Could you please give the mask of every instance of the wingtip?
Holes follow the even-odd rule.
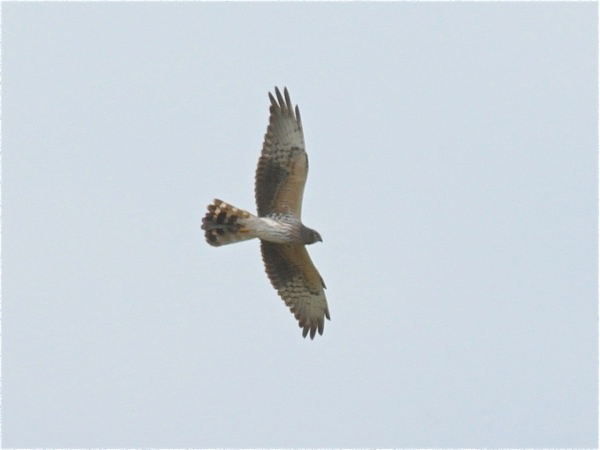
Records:
[[[315,340],[314,339],[317,333],[322,336],[324,331],[324,320],[321,320],[316,323],[309,324],[305,325],[299,324],[300,327],[303,328],[302,335],[304,339],[309,336],[311,340]],[[328,311],[326,317],[329,319]]]
[[[284,94],[286,105],[288,110],[292,112],[293,108],[289,93],[287,87],[284,87]]]
[[[281,96],[281,91],[278,86],[274,86],[274,91],[276,96],[279,97]],[[286,86],[284,86],[283,89],[284,96],[289,96],[288,90]]]
[[[283,95],[279,88],[276,85],[274,88],[274,94],[270,92],[268,94],[271,104],[270,112],[273,113],[278,109],[281,110],[285,113],[289,114],[297,120],[301,128],[302,126],[300,113],[298,105],[294,106],[291,100],[288,88],[284,86],[283,89]]]
[[[276,87],[275,89],[275,93],[279,104],[279,107],[283,109],[285,107],[285,103],[282,95],[281,94],[280,90]]]

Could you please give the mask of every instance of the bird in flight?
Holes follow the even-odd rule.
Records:
[[[305,338],[309,333],[312,340],[317,332],[323,335],[324,319],[331,320],[324,290],[325,284],[304,246],[323,241],[318,232],[303,225],[301,218],[303,193],[308,171],[308,158],[305,148],[302,123],[298,106],[293,107],[287,88],[284,88],[283,97],[279,89],[275,87],[275,97],[270,93],[270,117],[255,175],[255,196],[257,208],[256,216],[218,199],[208,206],[208,211],[202,221],[202,228],[205,232],[206,241],[213,246],[220,246],[256,238],[260,240],[262,257],[267,274],[273,286],[297,320]]]

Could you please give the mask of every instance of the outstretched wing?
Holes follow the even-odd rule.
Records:
[[[308,160],[305,148],[302,125],[298,107],[293,108],[287,88],[284,88],[284,98],[280,93],[279,89],[275,87],[276,100],[270,92],[269,97],[271,102],[269,124],[265,135],[262,152],[258,162],[255,180],[255,193],[258,215],[263,216],[273,213],[291,214],[300,220],[304,187],[308,171]]]
[[[325,285],[319,273],[310,258],[305,246],[299,245],[284,245],[261,241],[261,251],[267,274],[273,286],[297,319],[305,337],[309,332],[312,340],[317,330],[322,335],[324,327],[324,321],[325,317],[330,320],[330,316],[324,291]]]

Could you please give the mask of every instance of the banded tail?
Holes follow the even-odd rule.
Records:
[[[254,216],[246,211],[237,208],[216,198],[213,203],[208,206],[208,211],[203,219],[201,228],[205,231],[205,238],[208,243],[213,246],[220,246],[255,238],[256,236],[247,225]]]

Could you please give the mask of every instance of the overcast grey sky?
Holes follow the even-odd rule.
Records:
[[[2,276],[2,438],[5,447],[358,447],[596,447],[598,438],[597,174],[598,170],[597,3],[351,3],[337,4],[145,3],[4,3],[2,9]],[[308,249],[326,283],[332,319],[314,341],[302,339],[299,327],[264,275],[257,241],[213,249],[205,243],[199,226],[206,206],[215,196],[252,211],[254,173],[268,119],[268,90],[286,85],[302,113],[311,168],[304,197],[303,222],[319,231],[325,241]]]

